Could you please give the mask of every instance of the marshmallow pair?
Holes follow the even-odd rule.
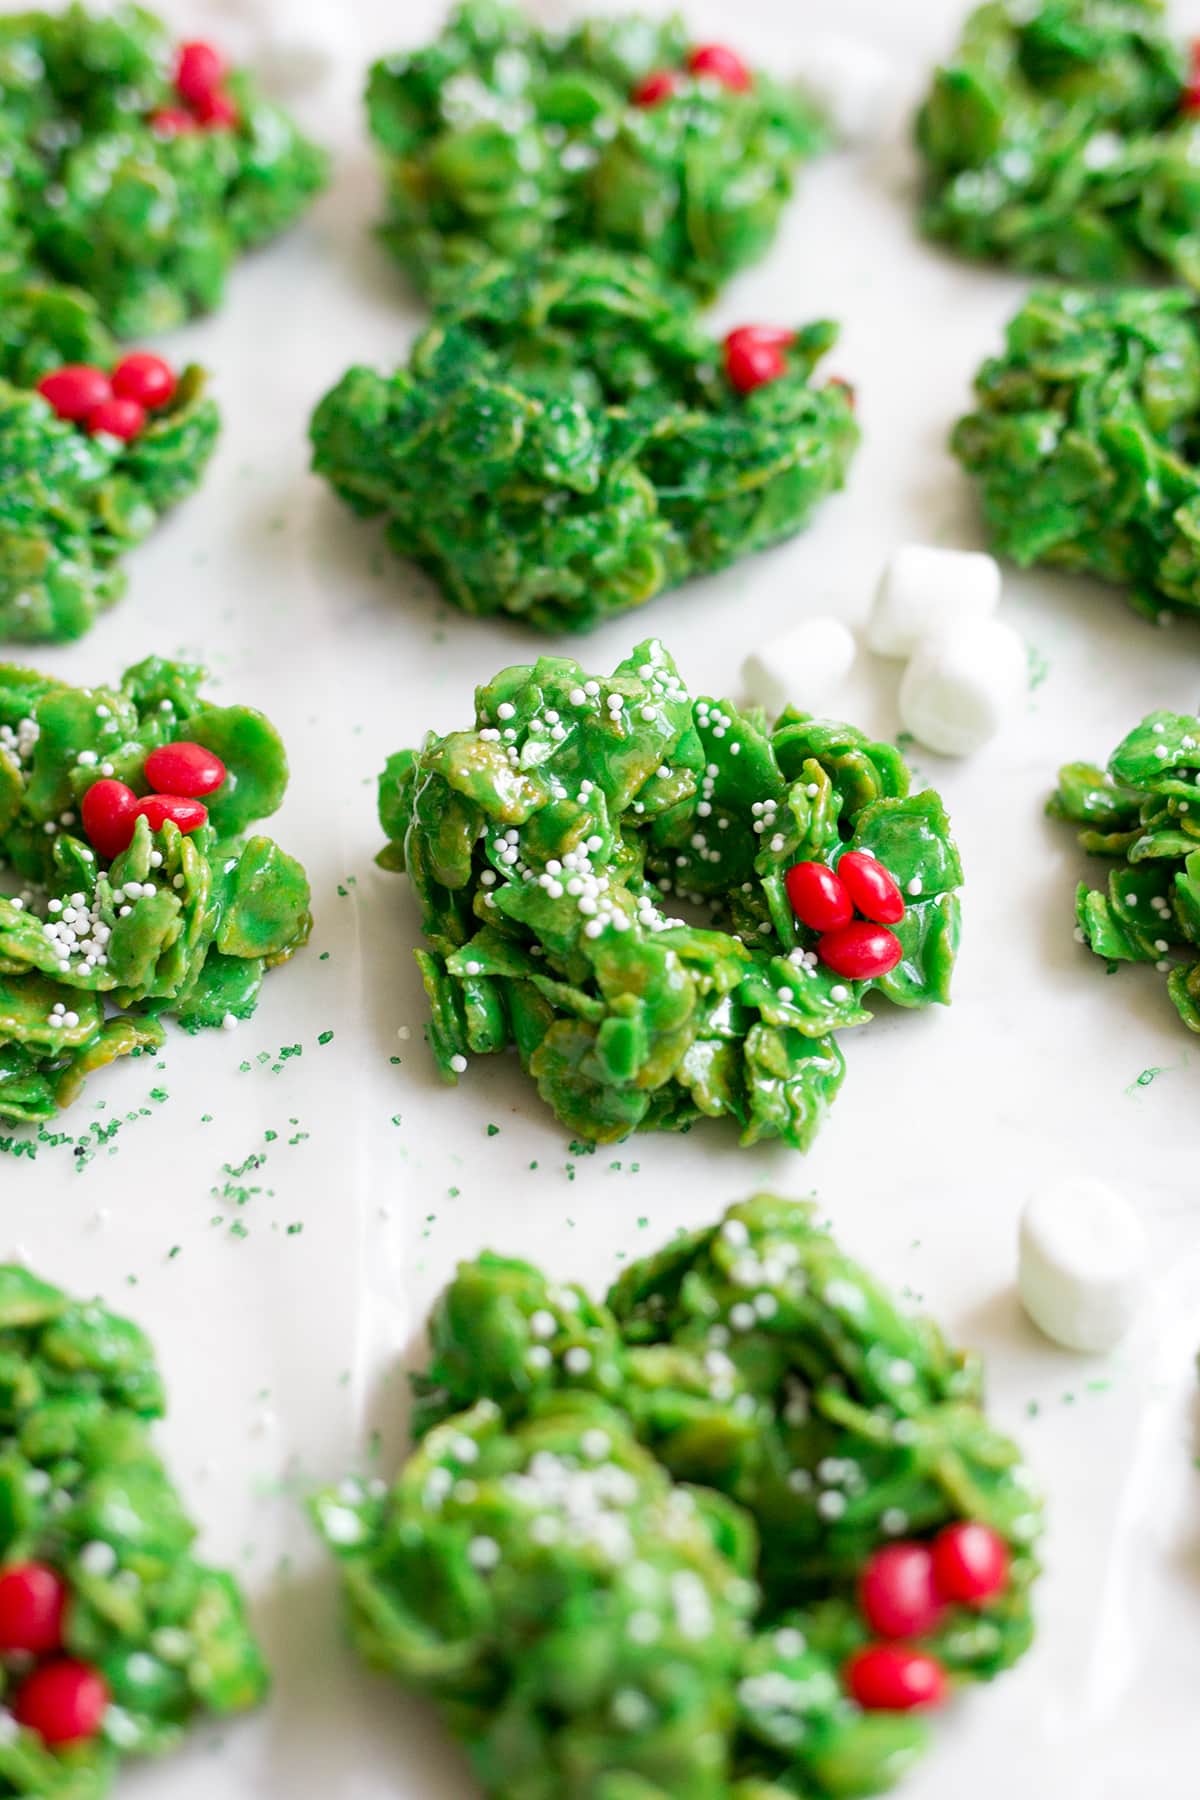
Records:
[[[1001,578],[998,564],[990,555],[914,544],[901,547],[890,558],[879,586],[867,630],[868,645],[884,656],[909,659],[900,687],[899,706],[902,725],[924,747],[945,756],[968,756],[995,735],[1028,690],[1028,656],[1019,634],[993,617],[1000,596]]]

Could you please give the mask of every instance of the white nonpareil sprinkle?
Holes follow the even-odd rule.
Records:
[[[99,1540],[93,1540],[84,1545],[79,1553],[78,1560],[80,1567],[87,1573],[99,1579],[107,1579],[117,1568],[118,1559],[115,1551],[111,1545]]]
[[[468,1064],[467,1058],[463,1054],[456,1053],[450,1059],[450,1068],[456,1073],[461,1073],[467,1070]]]
[[[485,1536],[478,1536],[470,1540],[467,1553],[472,1566],[482,1572],[490,1571],[499,1564],[501,1557],[500,1545],[493,1538]]]

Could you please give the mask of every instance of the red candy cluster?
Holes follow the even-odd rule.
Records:
[[[855,980],[873,979],[886,973],[900,962],[903,952],[899,938],[888,927],[905,917],[905,901],[893,876],[876,858],[861,852],[844,852],[835,871],[822,862],[799,862],[786,872],[785,885],[792,910],[801,923],[821,934],[817,947],[818,958],[837,974]]]
[[[186,740],[158,747],[147,757],[144,767],[145,777],[155,791],[142,798],[123,782],[106,777],[90,785],[81,803],[82,824],[90,844],[108,862],[128,848],[139,817],[146,816],[152,831],[158,831],[169,821],[187,836],[208,822],[208,810],[200,798],[214,792],[225,782],[228,770],[220,758],[203,746]]]
[[[224,58],[212,45],[201,41],[192,41],[180,45],[175,68],[174,83],[182,106],[161,108],[151,115],[150,123],[160,134],[173,137],[204,129],[235,128],[239,121],[237,107],[225,88],[228,71]]]
[[[903,1641],[934,1632],[950,1605],[981,1606],[1007,1589],[1010,1570],[1008,1545],[993,1529],[976,1521],[961,1521],[943,1529],[932,1542],[903,1541],[878,1549],[867,1564],[860,1584],[860,1603],[866,1621],[881,1642],[870,1643],[849,1659],[844,1672],[848,1693],[867,1710],[907,1710],[937,1706],[945,1699],[948,1685],[945,1669],[937,1658]]]
[[[110,1698],[103,1676],[90,1664],[63,1655],[69,1593],[59,1573],[43,1564],[24,1563],[0,1571],[0,1656],[27,1656],[42,1659],[18,1681],[10,1706],[20,1724],[37,1733],[48,1746],[62,1746],[90,1739],[98,1733]]]
[[[41,377],[36,390],[47,400],[59,418],[82,426],[91,435],[103,433],[126,443],[135,440],[145,428],[148,414],[167,405],[176,392],[177,380],[168,363],[150,353],[138,352],[122,358],[110,375],[98,367],[85,364],[67,364]]]
[[[715,80],[727,89],[743,93],[753,88],[753,74],[737,52],[725,45],[713,43],[696,46],[688,56],[686,70],[695,77]],[[652,108],[680,92],[683,81],[683,72],[669,69],[651,72],[634,89],[631,96],[633,104]]]

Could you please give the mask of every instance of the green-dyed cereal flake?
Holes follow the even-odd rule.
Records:
[[[591,1792],[648,1800],[850,1800],[887,1790],[920,1752],[926,1728],[912,1715],[861,1712],[844,1691],[843,1665],[871,1636],[858,1604],[859,1579],[873,1553],[891,1541],[925,1541],[964,1518],[986,1524],[1010,1546],[1008,1583],[980,1607],[950,1606],[920,1647],[939,1660],[953,1686],[993,1677],[1028,1648],[1040,1507],[1016,1448],[983,1415],[978,1362],[946,1345],[935,1325],[906,1311],[816,1225],[812,1208],[761,1195],[623,1272],[604,1304],[524,1263],[489,1254],[462,1266],[433,1311],[430,1369],[416,1379],[416,1450],[390,1490],[382,1481],[346,1484],[314,1501],[316,1523],[341,1565],[351,1635],[368,1662],[437,1700],[488,1794],[560,1800]]]
[[[173,1015],[186,1027],[231,1026],[253,1015],[264,974],[305,944],[311,926],[309,884],[299,864],[265,836],[243,836],[249,795],[269,812],[281,802],[288,773],[283,747],[270,722],[248,707],[213,708],[200,697],[203,669],[150,657],[109,688],[82,689],[13,665],[0,665],[0,876],[7,875],[0,897],[0,1118],[43,1121],[76,1098],[88,1073],[112,1060],[163,1043],[161,1017]],[[226,760],[226,782],[208,799],[208,822],[186,836],[170,820],[156,833],[140,818],[128,848],[111,860],[93,850],[79,821],[84,796],[99,778],[115,778],[141,795],[149,791],[144,762],[154,748],[180,740],[202,743]]]
[[[219,414],[207,392],[205,372],[194,364],[181,371],[170,402],[149,414],[144,429],[131,443],[61,420],[35,389],[39,379],[65,364],[82,363],[110,371],[120,352],[90,299],[74,289],[0,281],[0,641],[58,641],[79,638],[124,591],[121,557],[150,533],[163,513],[189,495],[198,483],[218,439]]]
[[[1187,52],[1165,32],[1163,0],[989,0],[970,15],[952,62],[938,70],[917,122],[917,138],[928,172],[922,222],[926,231],[971,256],[995,258],[1027,271],[1054,274],[1067,280],[1111,284],[1163,273],[1200,287],[1200,128],[1190,96]]]
[[[824,127],[796,93],[758,72],[743,91],[687,73],[688,38],[680,19],[598,18],[558,31],[541,30],[506,0],[465,0],[434,44],[410,54],[386,57],[372,68],[367,97],[370,131],[384,159],[388,213],[381,235],[419,285],[444,293],[465,273],[492,259],[562,253],[585,243],[650,258],[662,273],[709,298],[737,271],[768,250],[800,164],[823,146]],[[647,74],[673,70],[676,90],[653,106],[637,105],[634,94]]]
[[[976,380],[977,408],[954,428],[954,452],[979,485],[984,514],[998,550],[1024,566],[1041,563],[1123,585],[1135,609],[1155,620],[1200,613],[1200,467],[1196,466],[1200,412],[1200,319],[1194,297],[1181,292],[1127,290],[1104,298],[1073,291],[1036,293],[1009,324],[1005,354],[985,362]]]
[[[799,531],[821,500],[840,487],[859,436],[846,388],[812,383],[812,368],[837,337],[834,325],[814,323],[795,334],[783,376],[743,396],[724,373],[720,347],[698,324],[685,298],[663,287],[647,264],[595,250],[578,250],[546,263],[483,266],[417,342],[408,365],[390,377],[354,367],[321,402],[311,423],[315,467],[356,512],[385,518],[391,547],[429,570],[450,600],[472,614],[509,613],[545,631],[584,631],[697,574],[713,571]]]
[[[121,338],[158,334],[220,304],[228,272],[238,255],[277,234],[297,217],[325,180],[326,156],[301,136],[286,113],[263,98],[249,74],[234,70],[226,83],[237,121],[201,129],[173,130],[160,116],[178,113],[183,103],[174,86],[176,51],[164,23],[137,5],[119,4],[101,13],[72,4],[60,13],[19,12],[0,19],[0,269],[33,272],[80,285],[94,295],[107,321]]]
[[[1104,890],[1080,884],[1076,899],[1077,936],[1109,966],[1122,962],[1149,963],[1166,976],[1169,997],[1190,1031],[1200,1030],[1200,717],[1161,711],[1149,714],[1116,748],[1106,770],[1080,763],[1064,766],[1047,811],[1079,828],[1080,845],[1091,854],[1112,859],[1113,865]],[[1138,1080],[1145,1084],[1161,1071],[1148,1070]]]
[[[617,1141],[635,1129],[682,1129],[700,1117],[730,1117],[747,1143],[773,1138],[807,1149],[840,1083],[844,1065],[835,1033],[869,1022],[872,988],[903,1008],[946,1002],[958,939],[960,864],[940,800],[932,790],[910,795],[908,770],[897,752],[846,725],[787,711],[770,727],[765,715],[689,694],[662,644],[647,639],[603,681],[562,657],[506,669],[477,693],[475,725],[394,755],[381,778],[382,867],[406,870],[420,904],[426,947],[416,952],[431,1007],[430,1042],[443,1074],[455,1081],[472,1057],[514,1047],[567,1132],[592,1144]],[[899,966],[874,981],[841,980],[815,956],[816,934],[797,923],[785,894],[785,872],[799,860],[836,861],[850,847],[876,854],[908,894]]]
[[[0,1266],[0,1431],[0,1573],[31,1561],[54,1569],[67,1589],[63,1652],[100,1672],[110,1696],[97,1736],[61,1749],[51,1748],[33,1730],[15,1727],[8,1711],[0,1741],[0,1794],[31,1800],[103,1800],[123,1759],[174,1750],[198,1716],[243,1712],[263,1700],[268,1682],[265,1667],[249,1626],[241,1593],[230,1575],[197,1561],[192,1550],[196,1532],[151,1442],[151,1424],[164,1413],[165,1399],[150,1345],[136,1326],[93,1303],[79,1304],[19,1266]],[[0,1666],[0,1697],[7,1708],[17,1702],[28,1659],[5,1659]]]

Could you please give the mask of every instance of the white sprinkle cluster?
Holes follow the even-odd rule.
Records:
[[[66,902],[49,901],[48,916],[41,928],[57,957],[59,972],[87,975],[107,966],[111,928],[103,922],[100,907],[81,891],[72,894]],[[122,890],[132,901],[144,893],[154,894],[154,885],[130,882]],[[132,909],[132,904],[120,908],[120,916],[126,916]]]
[[[20,720],[15,728],[4,724],[0,724],[0,747],[24,766],[28,764],[40,735],[40,727],[34,719],[26,717]]]

